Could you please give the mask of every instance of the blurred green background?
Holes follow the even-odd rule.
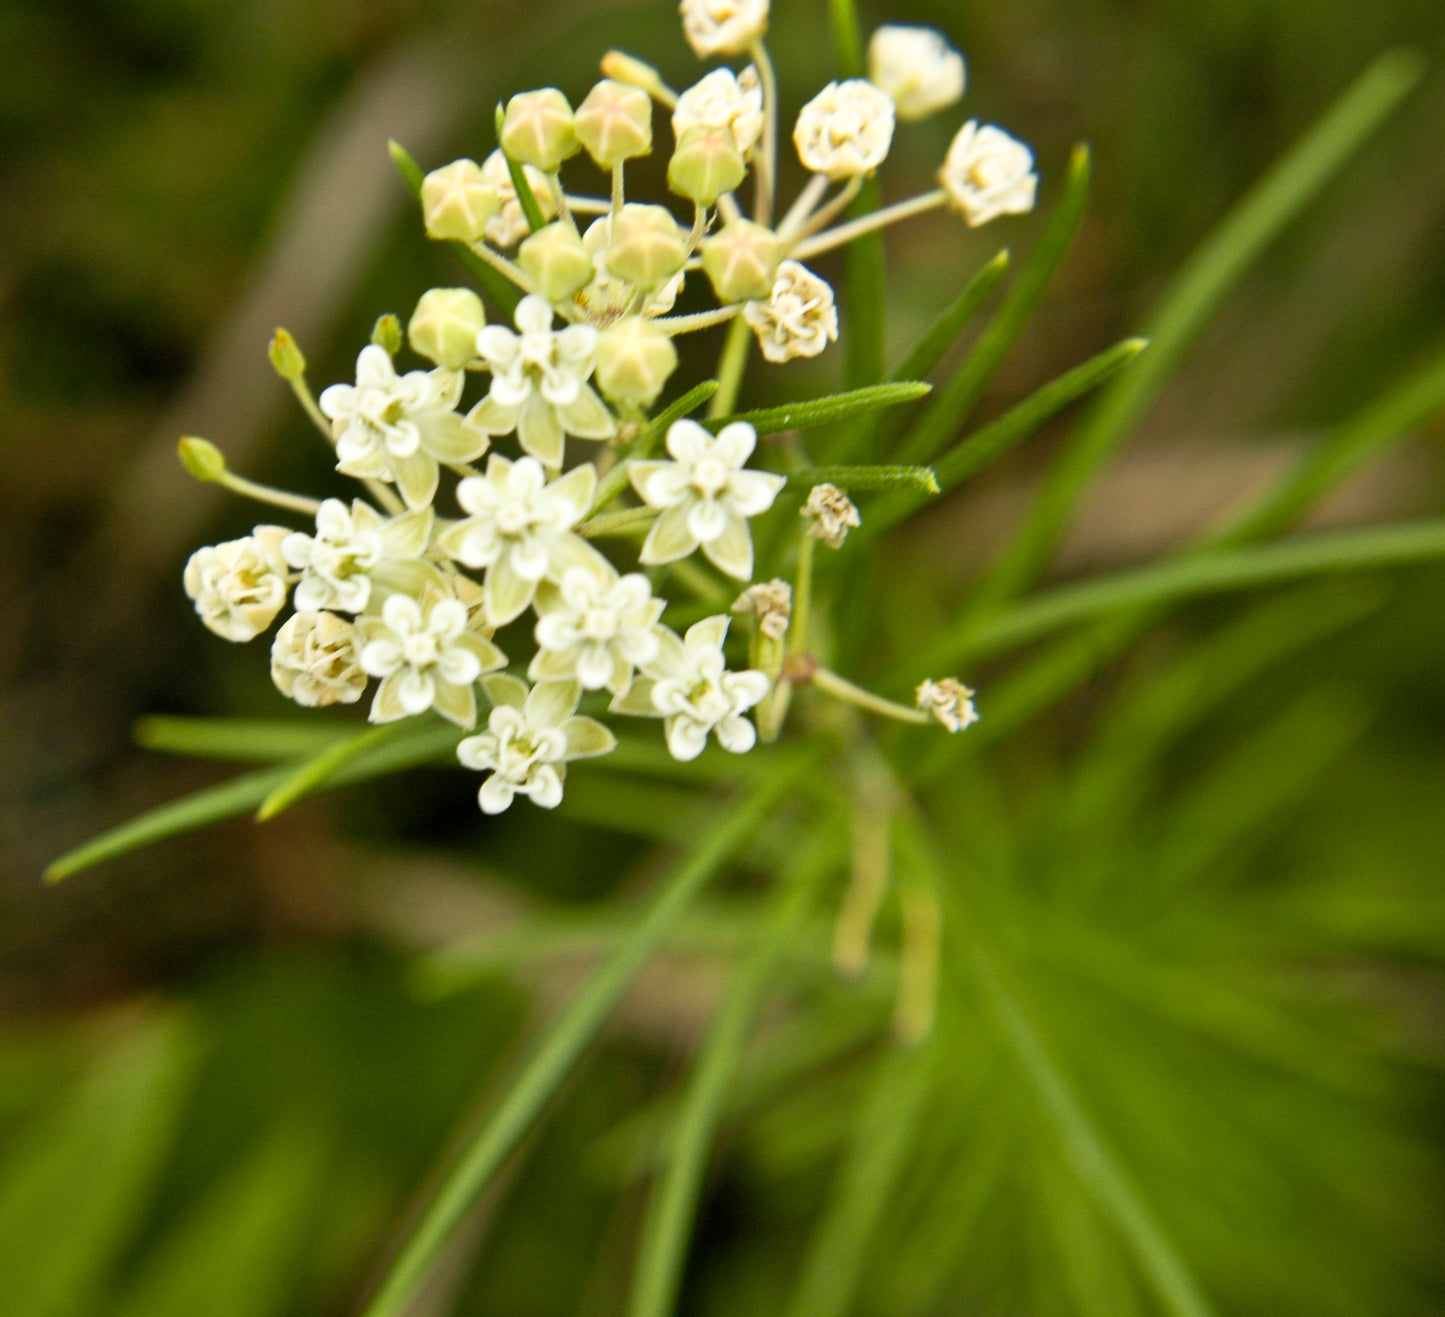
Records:
[[[531,813],[484,826],[463,775],[431,772],[170,843],[45,890],[38,873],[61,850],[140,809],[217,779],[216,768],[136,751],[129,727],[143,713],[284,715],[259,652],[220,645],[196,623],[178,583],[190,550],[249,528],[253,512],[188,483],[172,456],[179,433],[211,437],[246,474],[320,494],[341,488],[264,352],[278,323],[302,341],[316,386],[346,378],[375,317],[460,276],[446,252],[427,243],[384,149],[394,136],[426,167],[490,150],[492,105],[515,90],[552,82],[579,98],[608,45],[635,51],[683,86],[696,72],[670,3],[254,0],[11,0],[0,11],[0,491],[0,739],[0,1313],[28,1317],[321,1314],[352,1312],[431,1171],[491,1092],[529,1027],[578,980],[575,960],[546,958],[437,1002],[413,989],[412,956],[461,934],[631,891],[645,838],[599,826],[584,789],[543,829]],[[962,804],[939,824],[961,853],[1076,1084],[1177,1237],[1220,1313],[1445,1313],[1440,1157],[1445,1055],[1445,571],[1425,568],[1196,608],[950,786]],[[901,134],[882,183],[889,199],[924,188],[964,114],[999,122],[1035,146],[1047,208],[1075,140],[1094,144],[1097,183],[1079,243],[981,408],[985,417],[1129,332],[1214,222],[1382,49],[1409,44],[1433,60],[1423,87],[1231,297],[1065,539],[1059,576],[1146,560],[1220,514],[1445,341],[1445,14],[1438,0],[1019,0],[1007,6],[904,2],[862,18],[943,26],[970,61],[965,107]],[[1127,1251],[1062,1169],[962,1005],[940,1021],[958,1083],[928,1089],[937,1103],[880,1230],[857,1310],[880,1313],[1152,1313]],[[622,1310],[658,1096],[676,1076],[716,994],[718,958],[678,957],[647,978],[534,1142],[477,1213],[421,1312],[606,1314]],[[807,1030],[776,1022],[708,1197],[682,1312],[778,1311],[833,1161],[848,1138],[888,1001],[875,983],[846,989],[819,972],[796,989],[814,1005]],[[926,591],[895,568],[900,634],[942,611],[1014,521],[1053,441],[1047,434],[895,540],[896,563],[935,562]],[[1027,251],[1042,217],[974,234],[940,214],[889,239],[894,356],[999,244]],[[1329,499],[1318,525],[1387,520],[1441,509],[1440,423]],[[788,108],[833,74],[822,0],[779,0],[771,26]],[[839,380],[838,352],[796,372],[754,369],[745,398],[777,400]],[[1010,926],[1023,908],[1048,911],[1047,925]]]

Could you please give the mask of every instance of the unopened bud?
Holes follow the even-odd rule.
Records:
[[[655,402],[679,361],[671,337],[653,323],[639,316],[629,316],[601,331],[597,340],[595,378],[604,395],[613,402],[645,408]]]
[[[669,105],[677,99],[664,82],[656,69],[643,61],[617,50],[609,50],[600,62],[601,72],[608,78],[614,81],[639,88],[654,98]]]
[[[572,108],[562,92],[553,87],[514,95],[508,103],[500,133],[500,145],[507,156],[520,163],[532,165],[548,173],[555,171],[561,162],[577,152],[579,145]]]
[[[187,435],[178,441],[178,455],[187,472],[198,481],[210,483],[220,480],[226,471],[226,464],[223,454],[214,444],[202,438]]]
[[[389,355],[394,356],[401,346],[403,341],[402,329],[398,317],[390,312],[379,316],[374,325],[370,339],[372,344],[382,347]]]
[[[641,289],[655,289],[680,270],[687,260],[688,250],[683,233],[668,210],[656,205],[628,204],[612,219],[606,261],[609,270],[617,277]]]
[[[269,358],[273,367],[281,378],[288,381],[295,381],[301,379],[305,372],[306,362],[293,336],[285,328],[276,328],[268,347]]]
[[[746,166],[733,131],[727,126],[715,127],[699,125],[688,129],[682,134],[668,167],[668,183],[671,190],[702,205],[711,205],[722,195],[736,189],[746,176]]]
[[[424,221],[428,236],[438,240],[451,239],[469,243],[481,240],[484,230],[501,205],[501,196],[498,187],[487,178],[482,168],[470,159],[460,159],[426,175],[422,182],[421,197]]]
[[[413,350],[447,370],[460,370],[476,356],[476,335],[485,326],[485,315],[481,299],[471,290],[462,288],[438,288],[427,291],[419,300],[408,325],[407,336]]]
[[[579,140],[599,166],[608,170],[627,159],[648,154],[652,147],[652,101],[645,91],[618,81],[604,80],[593,87],[576,111],[575,130]]]
[[[523,241],[518,251],[518,262],[542,297],[555,304],[567,300],[589,283],[596,272],[591,256],[573,227],[565,222],[558,221],[543,227]]]
[[[781,258],[781,243],[771,230],[750,221],[739,219],[731,222],[701,245],[703,264],[719,300],[726,303],[764,299],[769,297]]]

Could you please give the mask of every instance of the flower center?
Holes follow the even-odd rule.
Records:
[[[436,663],[438,656],[438,647],[436,638],[428,632],[416,632],[406,637],[403,644],[403,650],[408,664],[419,669]]]
[[[533,521],[531,511],[525,503],[515,500],[501,504],[496,513],[496,527],[501,534],[514,537],[519,536],[529,528]]]
[[[716,457],[704,456],[692,467],[691,484],[698,493],[708,498],[714,497],[727,485],[730,474],[730,468]]]
[[[587,610],[583,617],[582,630],[588,640],[596,642],[606,642],[615,638],[618,630],[616,614],[611,610],[601,607],[592,607]]]

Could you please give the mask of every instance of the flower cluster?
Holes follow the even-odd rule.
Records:
[[[358,354],[354,382],[334,383],[312,400],[295,343],[279,337],[272,356],[334,448],[336,470],[363,483],[364,497],[315,501],[232,478],[210,445],[188,439],[196,473],[310,518],[302,528],[259,524],[249,536],[198,550],[186,566],[183,583],[205,625],[230,641],[252,640],[292,606],[271,642],[271,673],[280,692],[307,708],[358,702],[374,679],[370,720],[384,723],[433,711],[471,732],[486,700],[485,727],[460,742],[459,761],[487,775],[478,800],[492,814],[522,795],[549,809],[561,800],[567,762],[611,751],[614,734],[578,707],[604,691],[612,713],[659,718],[672,755],[691,760],[713,739],[733,754],[750,750],[759,736],[749,717],[778,681],[793,592],[781,578],[744,590],[755,665],[729,668],[727,615],[704,617],[679,634],[665,623],[667,574],[696,553],[723,576],[750,583],[756,559],[751,522],[774,507],[786,477],[753,465],[759,436],[746,420],[709,426],[684,417],[663,428],[647,420],[678,366],[675,336],[733,322],[738,350],[752,334],[769,363],[819,355],[839,336],[834,292],[803,260],[931,206],[953,205],[971,226],[1032,207],[1036,182],[1029,150],[996,127],[966,123],[950,147],[937,190],[861,220],[833,223],[890,151],[896,127],[952,105],[964,92],[964,63],[939,32],[881,27],[869,44],[869,76],[830,83],[800,109],[791,138],[810,179],[790,206],[776,215],[780,110],[766,47],[767,0],[682,0],[683,31],[699,58],[746,56],[743,68],[717,67],[678,94],[642,62],[614,51],[603,62],[604,77],[575,106],[555,87],[513,95],[499,119],[498,145],[481,163],[459,159],[424,176],[419,195],[428,235],[464,244],[517,289],[500,321],[469,288],[432,288],[418,300],[405,339],[425,364],[399,370],[400,333],[395,321]],[[656,106],[672,118],[666,185],[692,214],[626,197],[626,162],[653,153]],[[821,485],[807,503],[808,533],[837,548],[860,514],[842,491]],[[967,689],[947,680],[920,688],[921,704],[955,731],[974,717]],[[590,198],[563,186],[562,165],[584,153],[612,180],[608,195]],[[693,284],[713,295],[709,308],[676,315],[677,299]],[[734,400],[736,372],[714,405]],[[613,538],[631,563],[597,545]],[[751,215],[738,198],[751,179]]]

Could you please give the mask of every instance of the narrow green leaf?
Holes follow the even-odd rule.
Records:
[[[496,269],[478,257],[462,241],[448,240],[447,245],[494,303],[506,316],[511,316],[521,298],[521,292]],[[419,202],[424,175],[420,167],[401,145],[392,140],[388,145],[391,157],[406,184]]]
[[[646,458],[651,455],[672,424],[690,415],[717,393],[720,382],[710,379],[701,382],[677,399],[644,426],[631,444],[618,450],[614,464],[599,481],[590,512],[596,514],[628,487],[629,479],[625,464],[626,460]]]
[[[297,768],[265,797],[257,812],[258,822],[270,820],[335,777],[342,768],[375,749],[404,735],[415,733],[405,720],[374,727],[330,745]]]
[[[775,972],[800,930],[816,896],[818,884],[838,857],[829,837],[818,837],[794,851],[794,860],[781,875],[750,956],[738,970],[699,1049],[669,1142],[665,1169],[651,1199],[643,1226],[629,1310],[630,1317],[668,1317],[674,1308],[708,1157],[729,1095]]]
[[[925,381],[904,381],[879,384],[783,406],[753,411],[707,420],[707,427],[715,433],[728,424],[741,421],[751,423],[761,437],[792,429],[809,429],[854,417],[869,411],[898,406],[924,396],[933,388]]]
[[[262,762],[294,759],[315,754],[352,735],[351,726],[319,726],[296,719],[244,719],[153,716],[139,719],[133,729],[134,739],[139,746],[154,751],[204,758]]]
[[[861,490],[907,490],[928,495],[935,495],[940,492],[939,480],[933,468],[926,466],[907,466],[887,464],[808,467],[791,474],[790,478],[800,489],[821,483],[831,483],[846,491]]]
[[[829,0],[829,13],[831,34],[839,76],[844,79],[863,77],[865,73],[863,44],[855,0]]]
[[[1420,78],[1425,64],[1415,52],[1393,51],[1378,58],[1325,117],[1238,204],[1179,273],[1142,330],[1153,348],[1137,369],[1119,378],[1088,413],[1051,469],[1020,532],[986,582],[979,599],[985,604],[1016,594],[1038,576],[1070,521],[1074,507],[1092,478],[1130,433],[1222,299],[1395,109]]]
[[[1075,237],[1087,203],[1092,172],[1088,147],[1081,144],[1073,150],[1060,199],[1001,309],[964,362],[900,444],[895,457],[902,462],[929,461],[946,446],[976,404],[992,376],[1032,316]]]
[[[805,754],[774,759],[773,774],[733,807],[672,873],[656,899],[612,957],[598,969],[525,1062],[493,1112],[451,1168],[365,1310],[364,1317],[396,1317],[405,1310],[432,1265],[479,1195],[538,1117],[621,998],[705,884],[730,859],[804,776],[817,770],[817,755]]]
[[[538,202],[522,163],[515,161],[504,150],[503,154],[516,195],[528,224],[529,230],[534,233],[546,225],[546,219]],[[500,142],[505,119],[505,109],[499,101],[495,111],[495,129]]]

